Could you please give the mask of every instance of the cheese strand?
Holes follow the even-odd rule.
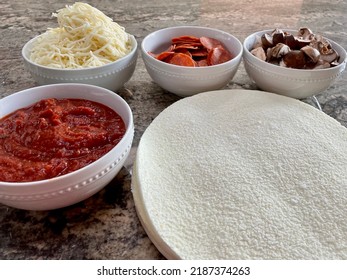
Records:
[[[100,11],[86,3],[77,2],[71,6],[67,6],[52,15],[57,18],[59,27],[49,29],[39,37],[36,43],[32,48],[30,58],[34,62],[44,66],[63,69],[68,68],[84,68],[101,66],[115,61],[123,57],[131,51],[131,44],[130,39],[124,28]]]

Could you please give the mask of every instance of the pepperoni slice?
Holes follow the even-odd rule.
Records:
[[[155,54],[151,52],[148,52],[149,54],[159,60],[169,63],[182,66],[195,67],[201,67],[220,64],[232,59],[232,55],[223,45],[219,40],[212,38],[203,36],[199,38],[194,36],[184,35],[185,36],[176,37],[172,38],[172,42],[168,49],[159,54]]]
[[[157,58],[159,60],[163,61],[169,57],[170,56],[176,53],[172,51],[170,52],[171,51],[166,51],[164,52],[163,52],[155,56],[155,58]]]
[[[207,58],[208,52],[206,49],[192,49],[194,50],[190,50],[191,55],[195,57],[202,57],[206,56]]]
[[[174,44],[176,47],[181,45],[185,45],[197,47],[202,47],[204,46],[200,43],[202,42],[193,42],[179,41],[181,42],[177,42]]]
[[[176,48],[175,46],[174,50],[181,49],[198,49],[199,47],[200,46],[195,46],[191,44],[179,44],[181,45],[176,45]]]
[[[220,47],[216,47],[216,48],[211,49],[208,54],[207,61],[208,65],[215,65],[223,63],[232,59],[232,57],[229,51],[225,50],[225,49]]]
[[[205,37],[201,37],[200,40],[201,44],[208,50],[212,50],[214,48],[220,47],[224,48],[219,40],[213,39],[215,38]]]
[[[189,56],[183,53],[174,53],[170,58],[165,61],[169,63],[181,66],[195,67],[196,65],[195,61]]]
[[[191,51],[193,50],[181,49],[176,49],[175,52],[178,53],[182,53],[187,55],[191,57],[192,57],[192,52]]]

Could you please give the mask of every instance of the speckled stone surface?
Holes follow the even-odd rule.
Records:
[[[0,259],[164,259],[148,238],[137,217],[131,190],[131,168],[137,145],[145,129],[162,110],[180,98],[163,90],[152,82],[139,55],[137,66],[133,77],[118,93],[127,101],[133,110],[135,126],[135,136],[132,152],[125,166],[113,181],[104,189],[84,202],[65,208],[52,211],[28,211],[13,209],[0,204]],[[346,15],[347,2],[336,0],[296,0],[228,1],[224,0],[214,1],[177,0],[173,1],[134,1],[93,0],[88,2],[111,17],[126,28],[127,32],[133,34],[140,43],[147,34],[158,29],[178,25],[201,25],[220,29],[232,33],[242,41],[251,33],[258,30],[280,27],[294,29],[306,26],[337,42],[347,49]],[[56,26],[56,22],[51,13],[75,1],[39,0],[1,0],[0,5],[0,98],[36,85],[30,75],[24,68],[21,56],[21,47],[31,38],[44,32],[47,28]],[[334,85],[317,96],[323,111],[347,127],[347,70]],[[242,63],[236,75],[226,88],[257,89],[248,77]],[[303,100],[314,105],[313,99]]]

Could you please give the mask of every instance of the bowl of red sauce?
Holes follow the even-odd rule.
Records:
[[[243,49],[240,41],[234,36],[226,31],[200,26],[176,26],[157,30],[147,35],[143,40],[141,44],[141,54],[147,71],[152,80],[163,89],[182,97],[190,96],[202,92],[223,89],[233,78],[236,73],[242,58]]]
[[[0,203],[17,208],[29,210],[49,210],[68,206],[86,199],[102,189],[113,179],[123,166],[125,161],[129,154],[133,139],[134,133],[133,115],[131,109],[125,100],[110,90],[92,85],[78,84],[54,84],[27,89],[13,94],[0,100]]]

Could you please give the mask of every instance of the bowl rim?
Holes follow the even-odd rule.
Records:
[[[338,52],[340,59],[342,59],[337,66],[332,67],[323,69],[303,69],[289,68],[278,65],[272,64],[262,60],[255,56],[251,54],[249,49],[246,46],[249,40],[254,37],[258,35],[261,35],[265,33],[270,33],[275,29],[268,29],[264,30],[261,30],[254,32],[246,37],[243,42],[244,56],[248,55],[250,57],[254,58],[254,61],[266,65],[274,70],[277,69],[283,69],[283,71],[295,72],[297,73],[322,72],[322,73],[336,69],[343,68],[342,72],[345,67],[347,62],[347,53],[345,49],[339,44],[333,40],[330,39],[324,36],[322,37],[325,39],[329,41],[333,46],[337,46],[342,52]],[[281,30],[286,31],[293,32],[297,32],[297,30],[288,28],[281,28]],[[247,59],[250,63],[249,59],[248,59],[244,57],[244,59]],[[344,59],[341,58],[344,56]]]
[[[74,87],[81,87],[93,89],[115,96],[118,100],[127,110],[129,117],[129,123],[126,128],[126,130],[121,140],[110,150],[105,154],[96,160],[87,165],[83,167],[66,174],[47,179],[25,182],[12,182],[0,181],[0,187],[5,186],[22,188],[35,185],[44,185],[53,182],[61,180],[66,180],[71,177],[76,176],[77,173],[91,168],[95,164],[101,161],[108,155],[124,143],[128,137],[133,137],[134,131],[133,114],[131,109],[129,105],[122,97],[115,93],[105,88],[93,85],[76,83],[61,83],[59,84],[52,84],[39,86],[26,89],[16,92],[4,98],[0,99],[0,103],[9,97],[14,98],[15,96],[25,94],[29,92],[37,89],[46,88],[67,87],[65,86]],[[92,173],[86,178],[81,178],[81,182],[82,182],[91,178],[96,174]],[[112,164],[108,163],[107,166],[111,165],[116,163],[115,166],[119,163],[114,160]],[[128,148],[126,146],[123,152],[122,150],[122,154],[125,153]],[[102,104],[107,105],[107,104],[100,102]],[[19,108],[12,111],[18,110]],[[42,98],[38,100],[45,99]],[[37,102],[33,102],[33,104]]]
[[[36,67],[38,67],[44,70],[73,73],[74,72],[82,72],[93,71],[104,68],[105,67],[109,67],[121,62],[132,56],[136,54],[138,48],[138,44],[136,39],[134,35],[127,33],[129,37],[132,47],[131,51],[124,56],[120,58],[115,61],[99,66],[84,68],[55,68],[42,65],[36,63],[31,60],[30,59],[26,54],[26,52],[30,53],[31,48],[30,48],[35,41],[40,37],[44,35],[44,33],[43,33],[34,37],[25,43],[23,47],[22,48],[21,53],[23,58],[27,63]]]
[[[150,61],[158,62],[159,65],[170,65],[166,67],[172,67],[172,69],[195,69],[191,71],[203,71],[200,69],[211,69],[225,66],[229,64],[233,63],[241,58],[243,54],[243,46],[241,41],[235,36],[223,30],[215,28],[201,26],[191,25],[184,25],[180,26],[176,26],[168,27],[156,30],[150,33],[145,36],[141,43],[141,49],[142,55],[146,56]],[[217,32],[226,35],[231,38],[236,42],[240,49],[240,50],[231,60],[215,65],[208,66],[192,67],[183,66],[171,64],[161,61],[148,54],[148,52],[144,46],[146,42],[149,38],[153,36],[157,33],[172,30],[184,30],[185,28],[189,28],[199,30],[207,30]]]

